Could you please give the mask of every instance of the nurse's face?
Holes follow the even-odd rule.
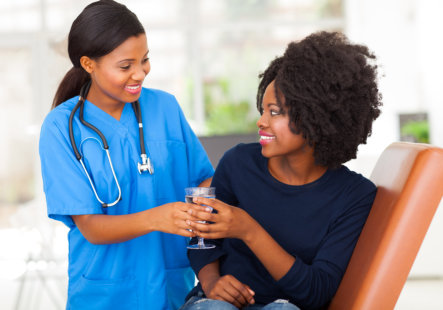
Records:
[[[262,147],[262,155],[267,158],[278,157],[282,157],[301,156],[310,158],[313,154],[313,149],[309,147],[306,141],[301,134],[295,134],[289,127],[290,120],[288,115],[277,103],[277,99],[275,93],[275,89],[274,82],[271,82],[267,87],[264,94],[262,103],[263,113],[257,123],[258,128],[259,126],[260,143]]]
[[[91,87],[87,97],[87,99],[96,105],[104,109],[121,106],[121,103],[132,102],[138,99],[140,95],[143,82],[150,70],[150,64],[148,56],[149,52],[145,33],[139,35],[130,37],[110,53],[95,60],[82,57],[82,65],[90,74],[92,81]]]

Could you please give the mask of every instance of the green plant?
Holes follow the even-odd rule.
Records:
[[[401,131],[401,135],[404,136],[408,136],[413,138],[416,142],[425,143],[429,143],[429,124],[427,120],[423,120],[425,121],[412,121],[408,122],[402,126]]]
[[[205,105],[206,127],[208,135],[216,135],[242,133],[248,133],[256,130],[256,121],[257,119],[255,111],[252,111],[253,104],[245,99],[235,99],[231,92],[229,80],[221,78],[211,83],[208,82],[204,84],[204,99]]]

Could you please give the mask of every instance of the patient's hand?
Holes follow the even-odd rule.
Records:
[[[198,197],[193,199],[196,204],[188,211],[195,220],[193,221],[188,221],[187,223],[198,236],[210,239],[231,238],[235,238],[245,240],[253,235],[254,227],[258,224],[247,212],[240,208],[229,205],[217,199],[211,199],[200,197]],[[218,213],[210,213],[208,209],[205,205],[213,208]],[[203,224],[198,222],[201,221],[212,222],[212,224]]]
[[[238,281],[234,276],[230,275],[226,275],[221,277],[216,278],[202,285],[203,290],[207,298],[213,299],[220,300],[228,302],[232,304],[238,308],[244,307],[255,302],[253,297],[255,293],[251,290],[249,286]]]

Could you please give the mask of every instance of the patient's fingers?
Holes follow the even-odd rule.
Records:
[[[206,211],[202,211],[192,210],[188,212],[191,216],[193,220],[198,221],[213,221],[215,220],[214,216],[216,215]]]
[[[221,277],[214,286],[210,293],[210,298],[226,301],[234,305],[239,308],[243,307],[249,304],[253,304],[255,302],[253,297],[254,293],[248,286],[242,283],[233,276],[231,275],[226,275]]]

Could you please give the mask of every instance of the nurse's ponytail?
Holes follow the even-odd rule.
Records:
[[[82,86],[90,79],[89,73],[88,73],[82,68],[74,67],[68,71],[59,85],[59,86],[54,97],[52,105],[52,109],[67,100],[78,95]]]
[[[75,96],[79,95],[80,89],[91,77],[80,65],[80,58],[86,56],[94,60],[98,60],[99,58],[108,54],[130,37],[145,33],[144,28],[134,13],[129,10],[126,6],[112,0],[100,0],[92,3],[85,7],[78,17],[74,21],[71,27],[68,38],[68,52],[73,68],[66,73],[58,88],[53,101],[52,108]]]

